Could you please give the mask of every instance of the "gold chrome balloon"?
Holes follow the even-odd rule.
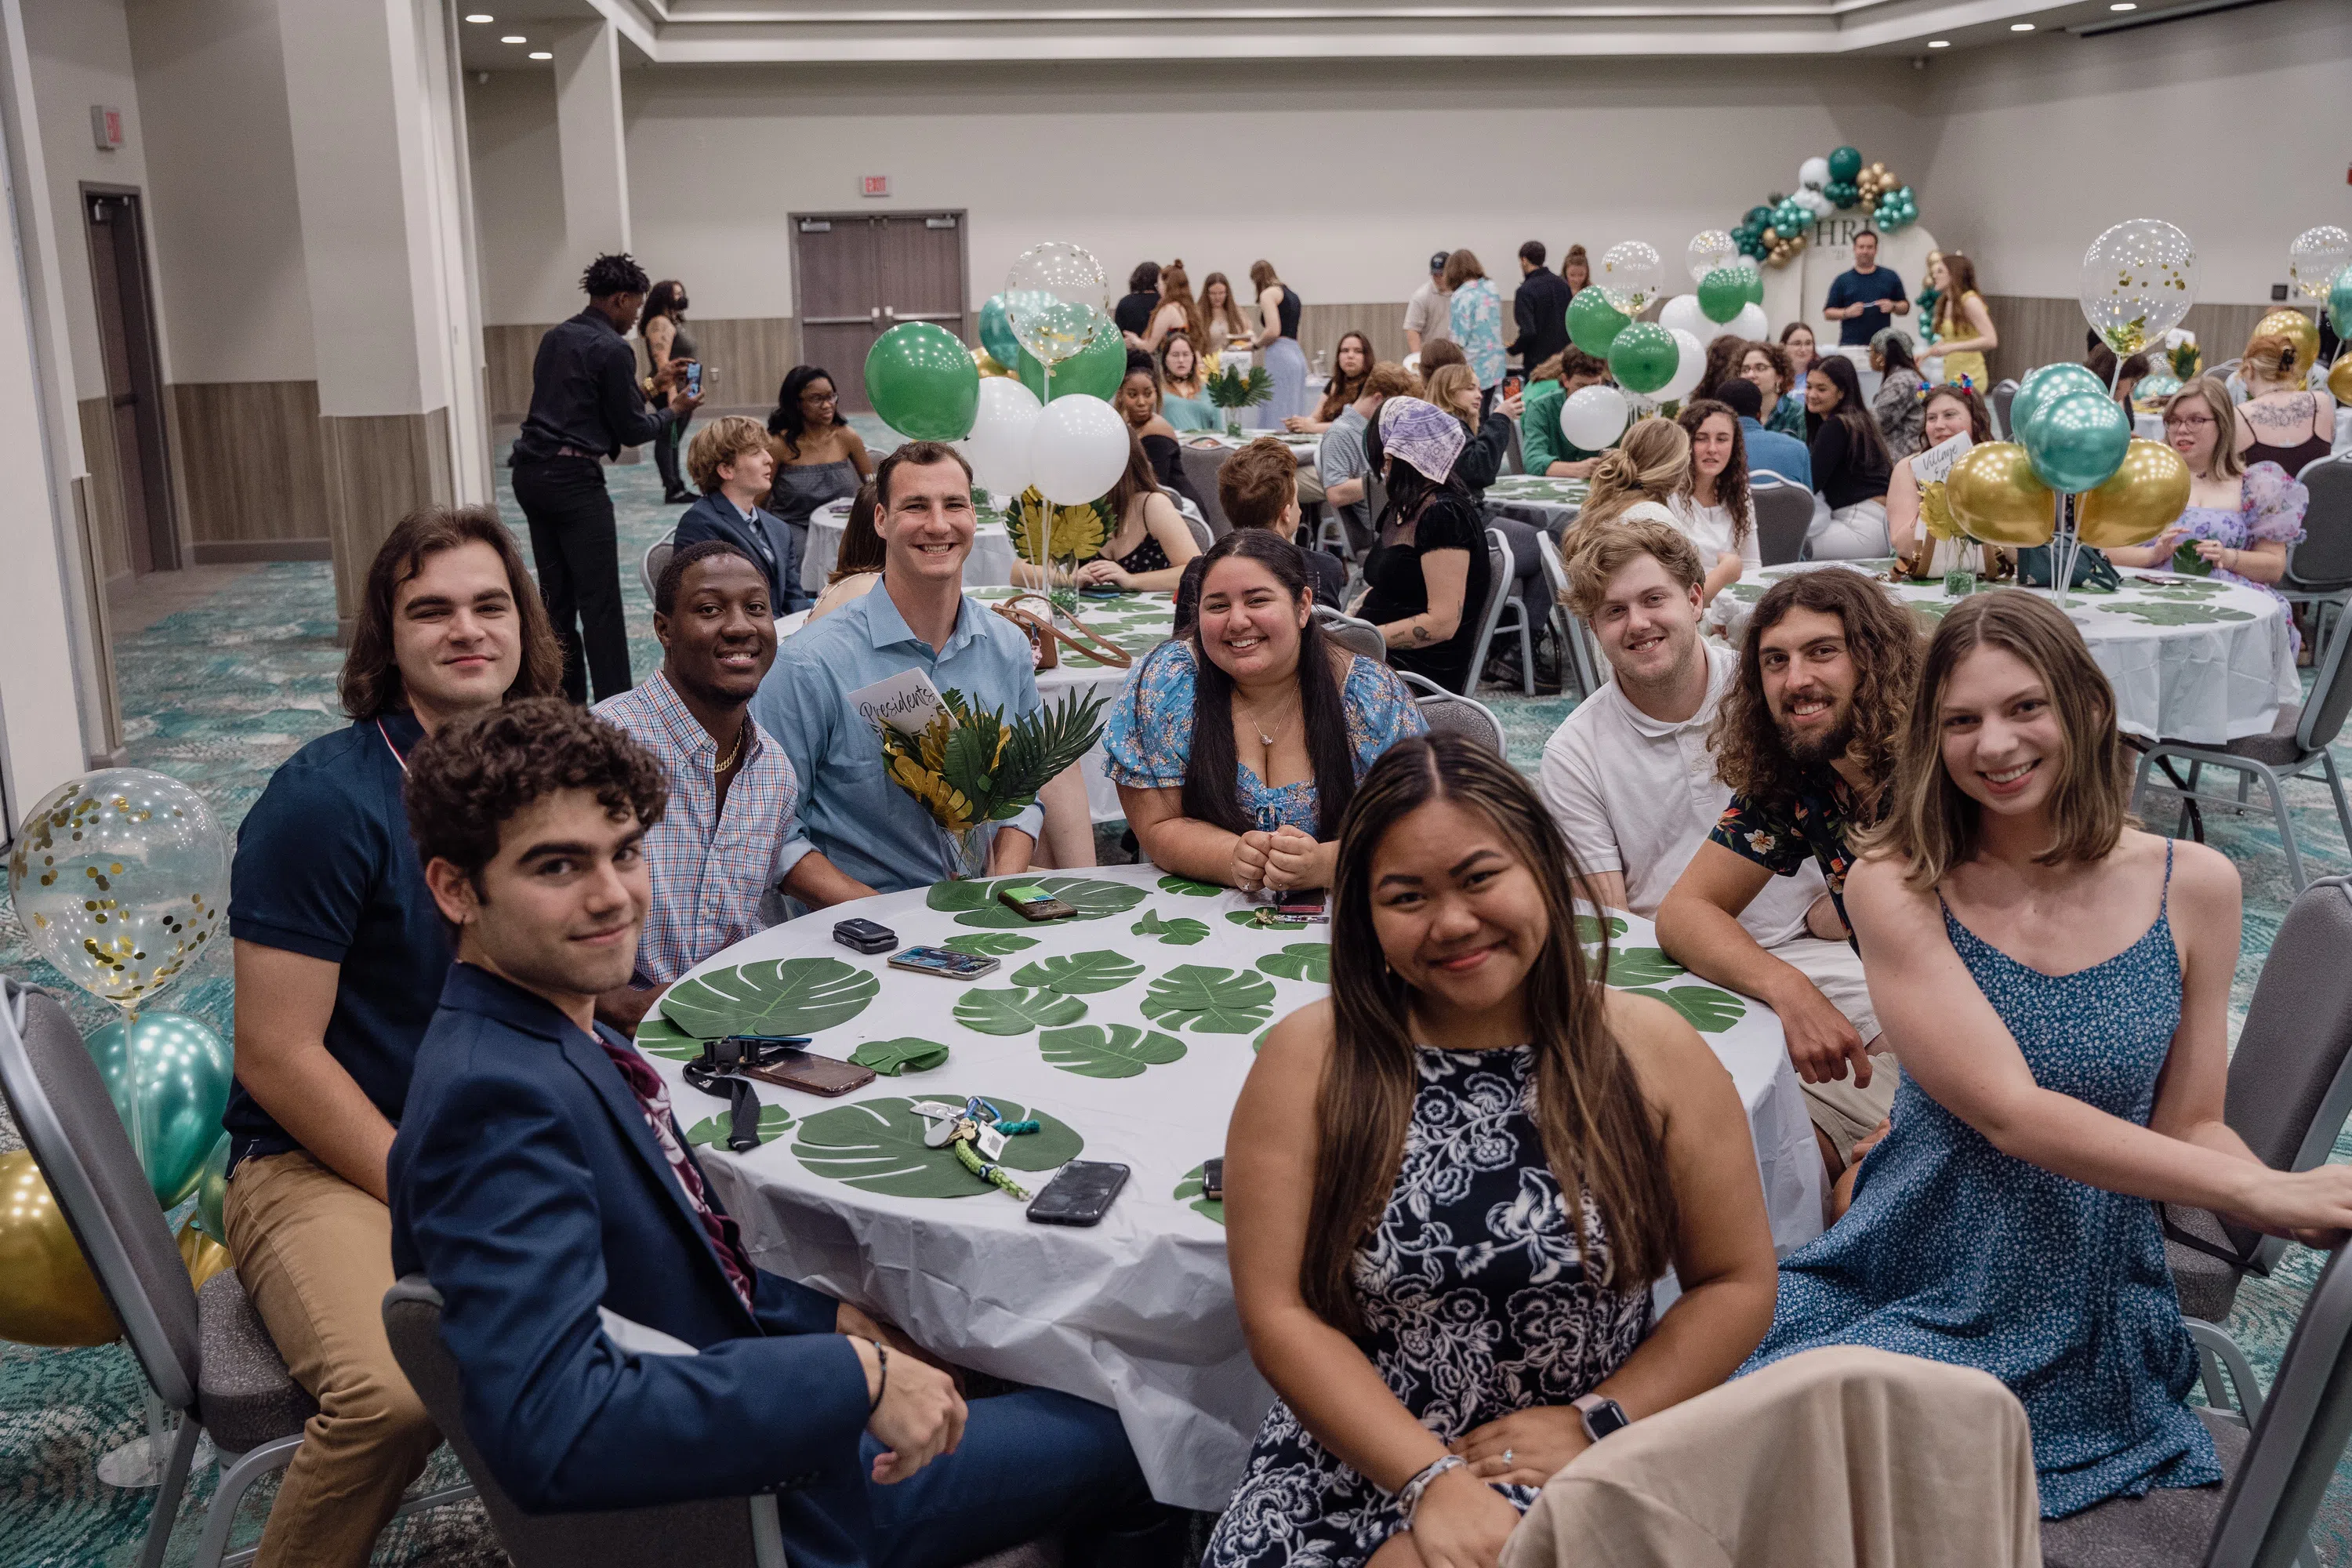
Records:
[[[2106,481],[2082,495],[2076,525],[2083,546],[2107,550],[2141,544],[2158,537],[2183,513],[2191,495],[2191,475],[2180,454],[2163,443],[2136,437],[2129,443],[2123,463]]]
[[[1011,377],[1014,373],[999,362],[985,348],[972,348],[971,354],[978,373],[982,378],[994,377]]]
[[[2329,373],[2326,384],[2339,404],[2352,405],[2352,353],[2346,353],[2339,356]]]
[[[1957,541],[1966,536],[1951,512],[1945,481],[1931,481],[1920,487],[1921,519],[1929,535],[1938,541]]]
[[[20,1150],[0,1154],[0,1339],[46,1346],[88,1346],[110,1342],[122,1332],[30,1152]]]
[[[2261,319],[2253,335],[2275,334],[2287,337],[2294,345],[2295,358],[2291,373],[2295,383],[2299,386],[2319,355],[2319,332],[2313,319],[2298,310],[2284,309],[2271,311]]]
[[[1981,542],[2015,548],[2048,544],[2053,533],[2054,494],[2034,475],[2026,449],[2011,441],[1977,446],[1956,463],[1945,482],[1946,500],[1952,516],[1968,535]]]
[[[199,1230],[192,1218],[177,1236],[177,1247],[186,1267],[193,1287],[199,1289],[210,1279],[223,1270],[234,1267],[234,1260],[226,1247]]]

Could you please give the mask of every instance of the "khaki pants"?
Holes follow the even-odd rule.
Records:
[[[257,1568],[364,1568],[377,1535],[439,1441],[438,1434],[398,1366],[383,1326],[382,1299],[393,1283],[388,1208],[305,1153],[296,1152],[244,1161],[226,1189],[224,1219],[240,1279],[294,1377],[320,1406],[285,1476],[260,1542]]]
[[[1841,1164],[1850,1161],[1852,1148],[1888,1116],[1899,1079],[1899,1067],[1894,1055],[1874,1051],[1871,1081],[1867,1087],[1856,1086],[1852,1075],[1832,1082],[1801,1084],[1812,1121],[1837,1152]],[[1767,951],[1801,972],[1856,1029],[1866,1046],[1876,1040],[1881,1031],[1871,1005],[1860,958],[1849,943],[1800,936]]]

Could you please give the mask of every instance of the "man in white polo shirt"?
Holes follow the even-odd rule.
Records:
[[[1572,605],[1593,631],[1615,678],[1575,709],[1545,746],[1540,770],[1541,790],[1585,876],[1579,892],[1594,902],[1651,918],[1723,814],[1731,792],[1718,779],[1707,736],[1720,700],[1737,675],[1738,654],[1726,644],[1702,637],[1699,591],[1705,574],[1697,551],[1678,530],[1660,521],[1621,521],[1581,540],[1568,562]],[[1817,868],[1809,863],[1796,876],[1773,878],[1738,918],[1758,943],[1803,973],[1869,1044],[1879,1035],[1861,966]],[[1830,1175],[1843,1170],[1853,1144],[1876,1125],[1895,1074],[1886,1069],[1874,1095],[1856,1090],[1851,1079],[1803,1085]]]

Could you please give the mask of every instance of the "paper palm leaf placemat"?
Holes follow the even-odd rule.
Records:
[[[911,1099],[881,1096],[817,1112],[802,1121],[792,1146],[793,1154],[812,1173],[875,1194],[904,1197],[963,1198],[999,1191],[962,1165],[950,1148],[925,1145],[926,1121],[913,1111]],[[1036,1120],[1041,1125],[1038,1133],[1008,1137],[1000,1163],[1009,1170],[1037,1172],[1054,1169],[1079,1156],[1086,1145],[1082,1136],[1065,1122],[1018,1101],[988,1095],[1005,1121]],[[923,1097],[953,1103],[965,1099],[961,1093]]]

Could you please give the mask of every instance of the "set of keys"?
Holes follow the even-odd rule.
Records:
[[[961,1107],[939,1101],[915,1101],[909,1109],[926,1120],[925,1143],[929,1148],[951,1148],[960,1163],[975,1175],[1022,1201],[1031,1196],[999,1164],[1007,1137],[1037,1133],[1041,1127],[1037,1121],[1006,1121],[994,1105],[975,1096],[968,1098]]]

